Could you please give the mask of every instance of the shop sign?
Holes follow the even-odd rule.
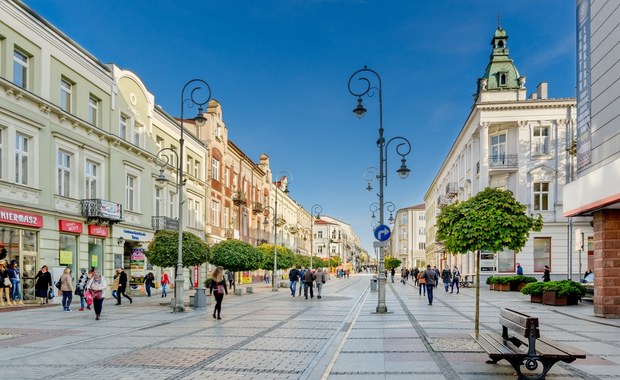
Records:
[[[198,286],[198,266],[194,266],[193,276],[194,282],[194,288],[197,288]]]
[[[88,225],[88,234],[96,236],[107,237],[109,234],[108,228],[104,226],[92,225]]]
[[[104,200],[100,200],[100,212],[101,216],[114,220],[122,220],[122,214],[121,216],[122,209],[120,204],[115,203]]]
[[[81,234],[83,229],[82,227],[82,223],[80,222],[71,221],[65,220],[59,220],[59,231],[72,233]]]
[[[0,208],[0,223],[6,223],[40,228],[43,227],[43,217],[40,215],[31,214],[27,213]]]
[[[495,257],[494,253],[482,252],[480,254],[480,271],[483,272],[493,272],[496,270],[495,263]]]

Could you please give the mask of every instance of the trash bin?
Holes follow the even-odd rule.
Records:
[[[370,290],[373,291],[377,291],[378,285],[378,281],[377,276],[373,276],[373,277],[370,281]]]
[[[194,298],[194,304],[193,306],[197,308],[205,308],[207,304],[206,292],[206,288],[202,288],[198,287],[200,288],[196,288]]]

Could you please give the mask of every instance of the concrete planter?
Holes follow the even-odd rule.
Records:
[[[501,284],[495,284],[494,290],[499,291],[510,291],[510,283],[505,283]]]
[[[534,303],[542,303],[542,298],[543,298],[542,294],[537,295],[533,295],[532,293],[531,298],[531,302]]]
[[[235,288],[234,294],[238,296],[242,296],[243,294],[243,289],[239,288]]]
[[[248,287],[245,288],[247,294],[252,294],[253,292],[253,287],[248,286]]]

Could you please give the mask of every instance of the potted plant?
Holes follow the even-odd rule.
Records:
[[[486,280],[486,284],[489,285],[489,290],[494,290],[493,276],[489,276]]]
[[[546,283],[540,282],[531,282],[524,286],[520,293],[527,295],[530,295],[532,303],[542,303],[543,289]]]
[[[493,278],[492,282],[494,283],[494,290],[499,291],[510,291],[510,282],[511,276],[498,276]]]
[[[559,306],[572,305],[576,305],[581,298],[585,295],[585,287],[579,283],[569,280],[562,280],[560,281],[553,281],[544,283],[543,292],[543,304]]]
[[[511,276],[510,283],[510,290],[513,291],[521,291],[528,283],[537,282],[537,278],[528,276],[521,275],[517,275],[515,276]]]

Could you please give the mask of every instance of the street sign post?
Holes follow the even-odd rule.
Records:
[[[391,234],[391,230],[390,230],[389,226],[385,225],[381,225],[377,226],[374,231],[374,236],[377,240],[381,242],[386,241],[390,238]]]

